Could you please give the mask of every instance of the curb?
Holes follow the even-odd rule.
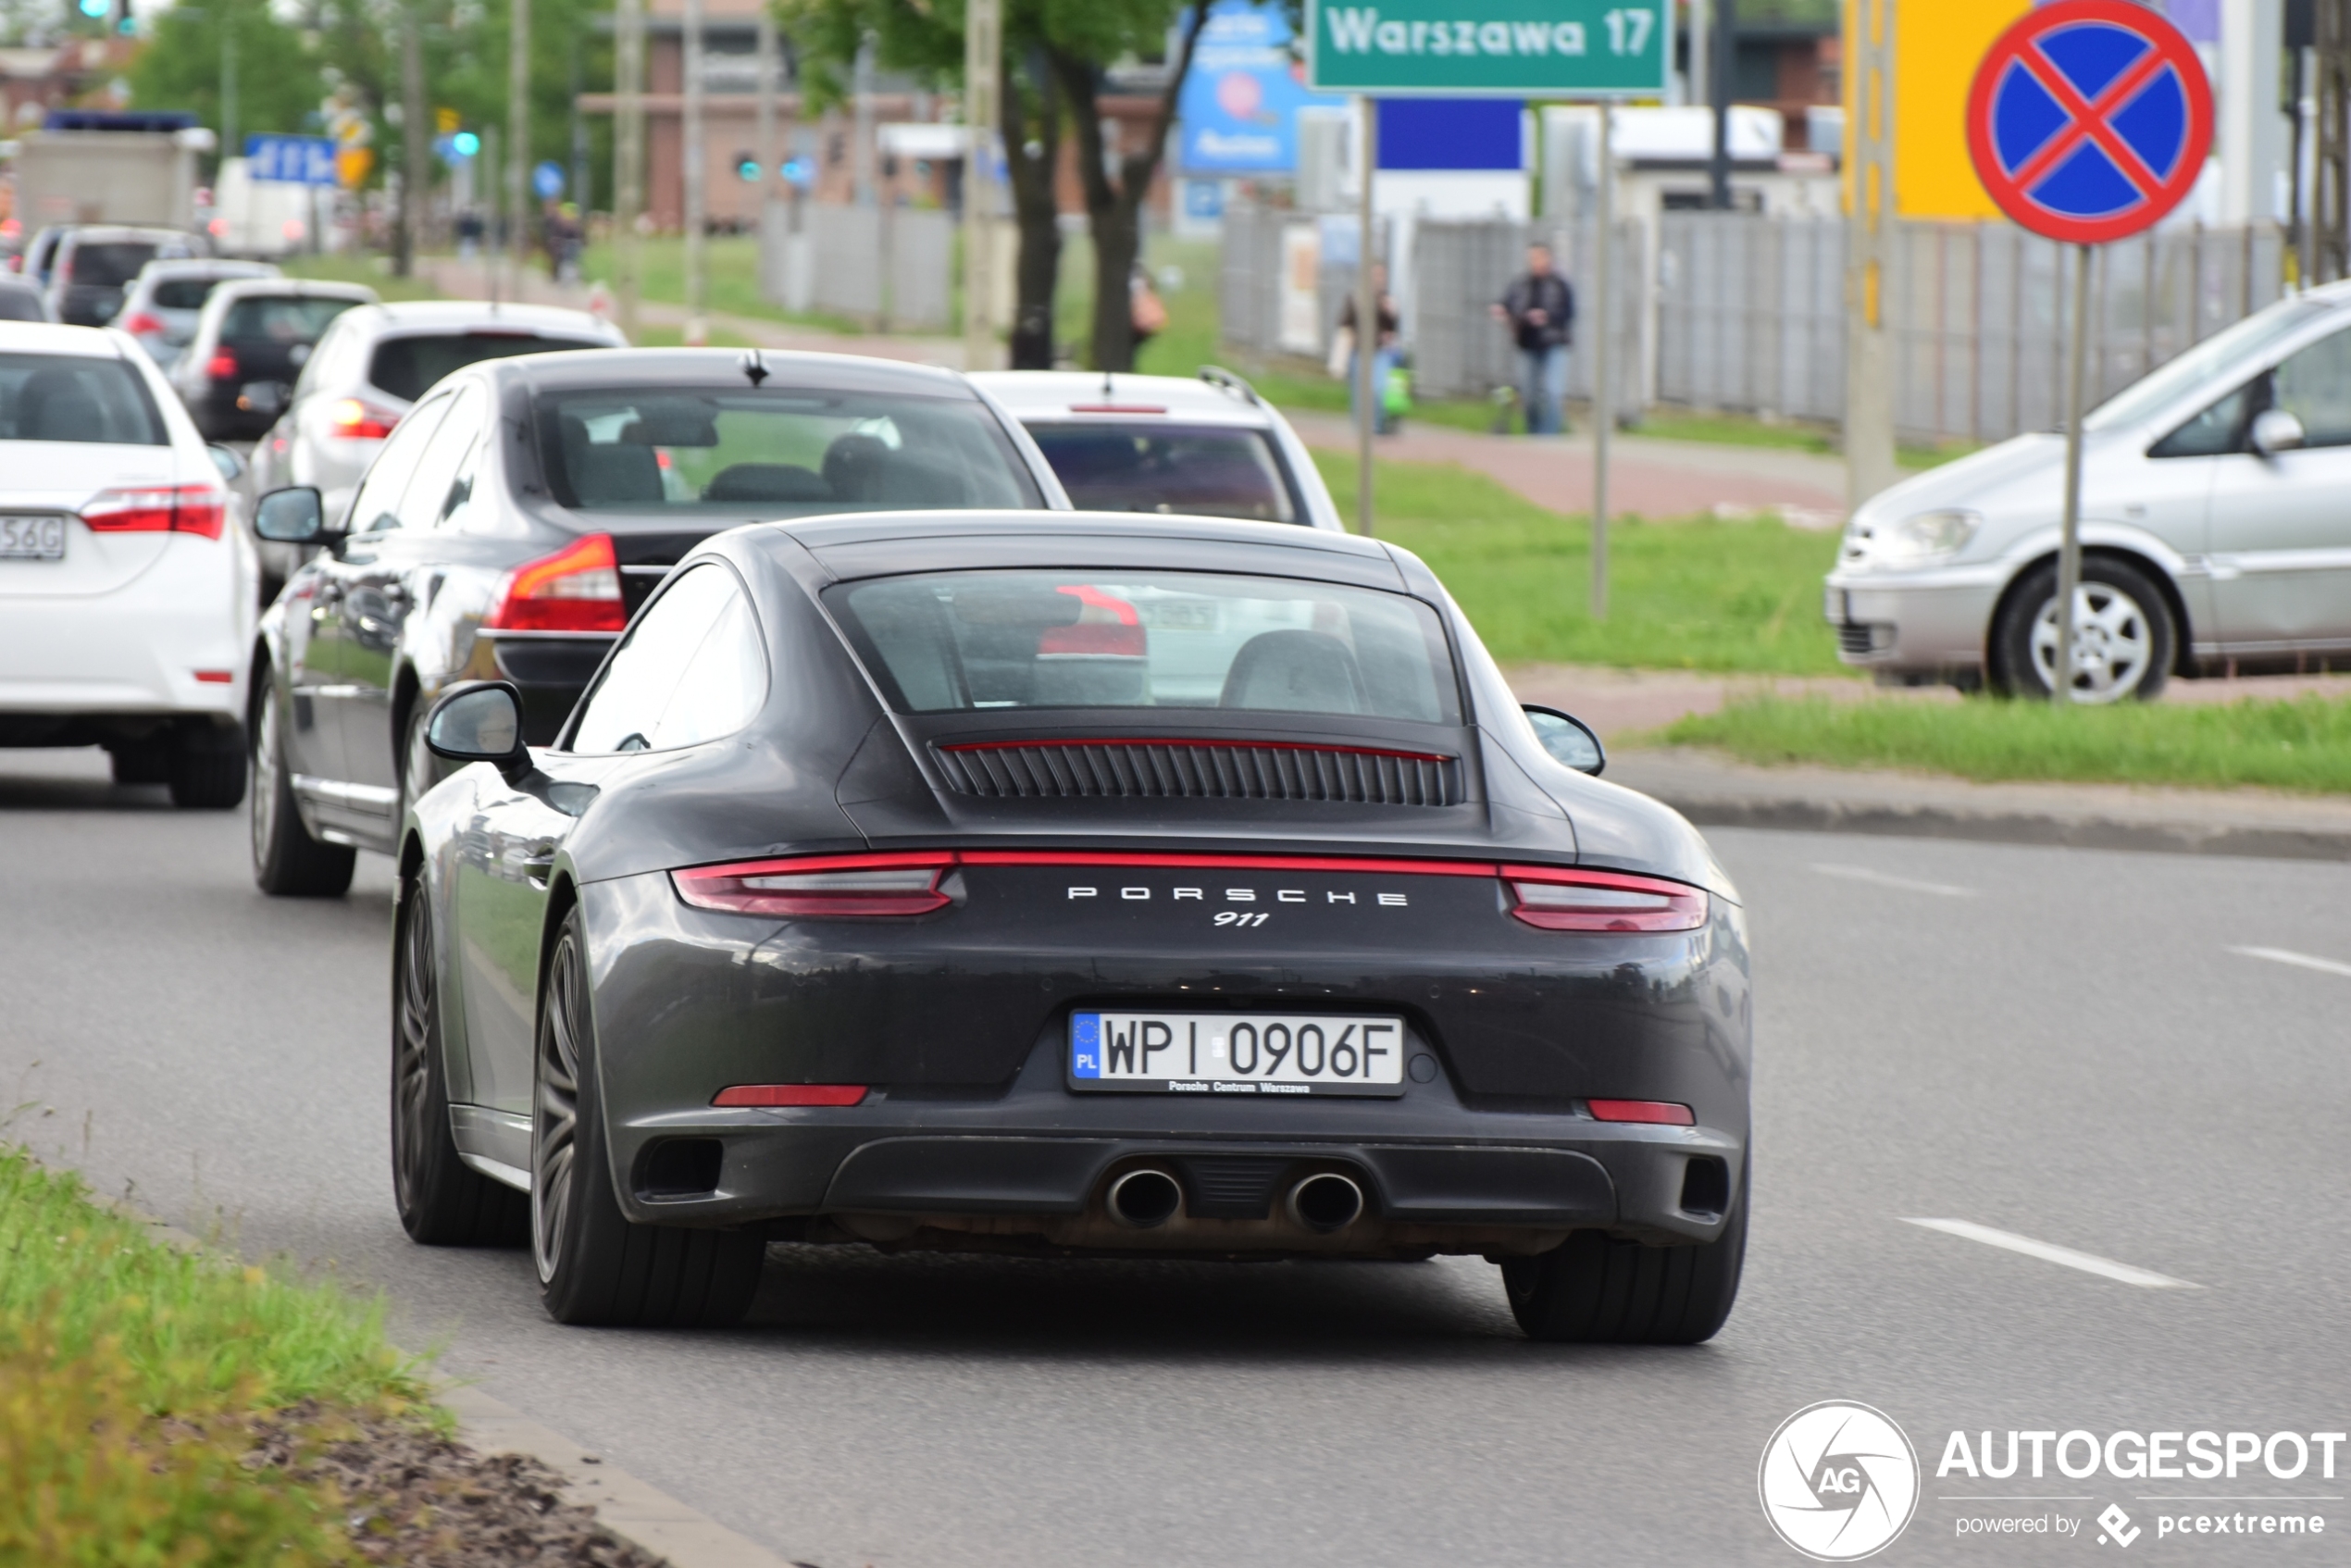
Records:
[[[1936,807],[1789,798],[1728,798],[1689,794],[1671,790],[1649,792],[1696,825],[1948,839],[2027,845],[2195,854],[2338,861],[2351,860],[2351,832],[2178,821],[2140,822],[2094,815],[2075,817],[2021,813],[1972,813]]]

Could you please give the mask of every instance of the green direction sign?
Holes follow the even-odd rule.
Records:
[[[1664,92],[1672,38],[1662,0],[1305,0],[1309,83],[1315,90],[1380,95],[1657,96]]]

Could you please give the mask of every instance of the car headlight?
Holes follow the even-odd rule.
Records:
[[[1972,540],[1984,520],[1979,513],[1957,509],[1940,509],[1915,514],[1891,525],[1881,525],[1867,530],[1866,554],[1877,564],[1887,566],[1914,565],[1956,554]]]

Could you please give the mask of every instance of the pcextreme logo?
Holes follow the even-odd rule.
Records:
[[[1919,1500],[1922,1473],[1915,1450],[1901,1428],[1884,1413],[1865,1404],[1831,1400],[1810,1405],[1785,1420],[1766,1443],[1759,1468],[1759,1493],[1767,1521],[1787,1545],[1815,1562],[1844,1562],[1868,1558],[1897,1538],[1911,1521]]]

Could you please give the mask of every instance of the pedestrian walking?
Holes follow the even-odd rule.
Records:
[[[1556,270],[1549,246],[1537,242],[1527,246],[1525,272],[1511,282],[1501,301],[1492,307],[1493,316],[1510,325],[1521,359],[1520,391],[1528,435],[1563,433],[1566,428],[1563,407],[1570,347],[1573,343],[1575,305],[1574,290],[1566,279]]]
[[[1384,264],[1375,264],[1373,274],[1377,328],[1372,365],[1372,388],[1375,432],[1387,434],[1394,428],[1395,417],[1390,413],[1387,391],[1392,374],[1400,365],[1400,317],[1387,285],[1387,269]],[[1345,297],[1337,328],[1348,336],[1347,381],[1350,392],[1350,416],[1354,415],[1361,390],[1355,353],[1360,350],[1362,336],[1356,325],[1357,297],[1351,289]]]

